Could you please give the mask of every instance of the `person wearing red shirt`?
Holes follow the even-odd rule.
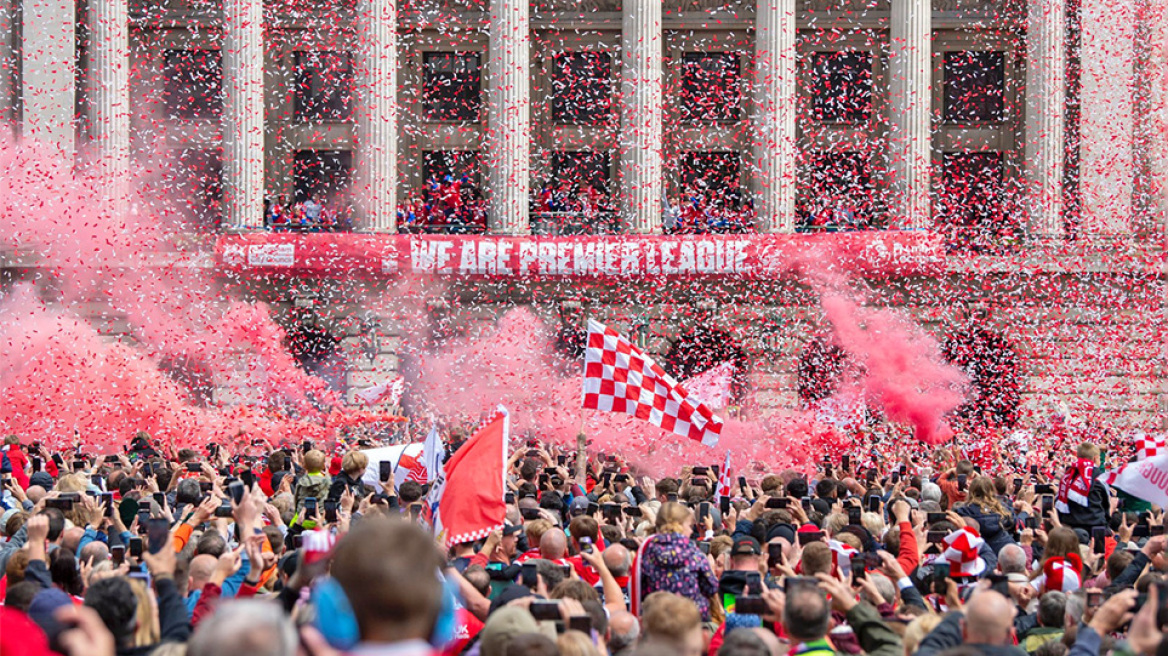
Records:
[[[22,449],[19,437],[14,434],[10,434],[5,437],[5,453],[12,467],[12,475],[16,480],[22,489],[28,489],[29,483],[27,470],[28,460]]]

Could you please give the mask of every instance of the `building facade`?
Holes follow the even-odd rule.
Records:
[[[1035,414],[1060,397],[1143,426],[1165,415],[1164,366],[1165,112],[1168,27],[1162,0],[592,0],[417,0],[221,0],[0,0],[0,118],[14,136],[52,141],[83,162],[99,161],[117,199],[130,197],[136,170],[160,171],[196,231],[220,234],[220,256],[238,234],[308,251],[327,233],[385,235],[385,244],[438,243],[448,232],[503,237],[590,235],[598,244],[632,235],[711,233],[770,235],[798,249],[799,233],[934,232],[945,245],[939,267],[870,281],[886,304],[902,307],[943,337],[977,324],[1004,336],[1022,358],[1022,404]],[[598,275],[583,283],[571,276],[510,287],[476,277],[447,280],[441,324],[467,330],[517,303],[538,305],[553,325],[575,306],[643,329],[648,348],[665,354],[692,328],[695,315],[740,339],[751,360],[749,383],[763,406],[798,406],[801,360],[824,326],[813,299],[793,276],[777,276],[763,293],[728,274],[666,289],[620,275]],[[304,277],[295,259],[234,268],[218,258],[230,285],[244,277],[279,308],[305,307],[304,288],[330,301],[311,312],[354,349],[365,329],[347,322],[368,295],[384,292],[400,272],[394,267],[360,283],[341,272]],[[383,358],[351,359],[343,384],[358,389],[398,368],[394,322],[386,318]]]

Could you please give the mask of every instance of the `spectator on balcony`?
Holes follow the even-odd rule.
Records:
[[[323,206],[310,195],[303,205],[305,223],[311,226],[318,224]]]

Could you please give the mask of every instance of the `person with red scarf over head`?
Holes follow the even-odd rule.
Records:
[[[1077,461],[1068,468],[1061,480],[1055,505],[1061,523],[1079,532],[1084,531],[1090,536],[1092,527],[1108,526],[1110,506],[1108,489],[1096,476],[1101,473],[1099,466],[1100,451],[1094,444],[1084,442],[1077,448]]]

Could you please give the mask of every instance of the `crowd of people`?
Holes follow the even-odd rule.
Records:
[[[96,454],[82,444],[55,450],[8,435],[3,452],[3,517],[0,523],[0,651],[6,654],[252,656],[359,654],[604,655],[709,655],[1035,656],[1156,655],[1168,651],[1161,631],[1168,618],[1168,563],[1163,510],[1109,488],[1100,478],[1104,465],[1099,444],[1069,444],[1027,465],[1002,455],[971,459],[955,445],[891,455],[857,439],[852,452],[833,454],[806,471],[744,467],[745,476],[696,462],[671,476],[652,478],[617,454],[587,452],[530,438],[513,444],[506,472],[505,515],[494,530],[445,549],[429,530],[428,484],[394,480],[392,467],[372,467],[367,452],[376,442],[280,445],[240,437],[227,444],[180,450],[140,432],[120,453]],[[456,428],[446,438],[447,450],[456,450],[466,435]]]
[[[398,226],[405,233],[475,234],[484,232],[487,226],[486,209],[486,200],[478,186],[466,176],[458,177],[448,175],[430,179],[419,193],[406,200],[398,210]]]
[[[278,201],[265,201],[265,225],[270,230],[280,232],[346,232],[352,229],[351,220],[346,211],[339,210],[331,205],[313,196],[308,196],[304,201],[288,204]]]

